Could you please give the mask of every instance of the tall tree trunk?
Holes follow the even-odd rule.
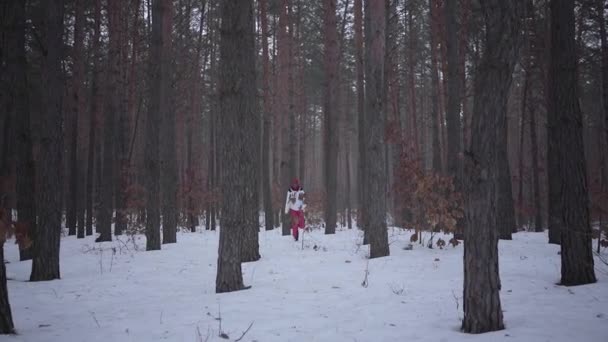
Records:
[[[16,184],[18,221],[28,226],[30,235],[36,230],[36,225],[35,169],[32,146],[32,130],[30,116],[25,41],[26,10],[24,1],[12,1],[11,6],[7,7],[8,13],[12,13],[11,32],[7,38],[7,69],[10,74],[10,82],[14,91],[14,97],[16,149]],[[31,248],[20,250],[20,261],[32,259]]]
[[[324,68],[325,72],[324,97],[324,161],[325,173],[324,177],[325,181],[325,234],[335,234],[337,217],[337,179],[338,145],[338,106],[339,78],[338,74],[339,68],[339,55],[336,10],[336,0],[325,0],[323,5],[324,9]]]
[[[108,11],[109,50],[108,59],[108,81],[106,85],[106,90],[107,98],[104,110],[103,164],[102,169],[102,181],[100,211],[100,220],[98,230],[100,234],[95,242],[112,241],[112,219],[114,211],[114,199],[118,193],[116,183],[118,177],[116,177],[116,165],[118,153],[116,147],[119,133],[116,127],[118,122],[116,113],[119,113],[121,90],[119,87],[120,79],[120,65],[121,61],[120,54],[120,4],[119,0],[108,0]]]
[[[160,221],[160,177],[161,173],[160,160],[160,134],[161,116],[166,106],[168,94],[166,94],[167,86],[170,80],[165,78],[170,75],[168,71],[171,61],[166,59],[167,44],[165,31],[172,28],[166,26],[167,12],[171,12],[172,5],[170,0],[153,0],[152,7],[152,28],[150,74],[150,96],[147,121],[145,163],[147,174],[147,217],[146,228],[147,250],[161,250]]]
[[[386,112],[383,93],[385,89],[384,76],[384,70],[386,22],[385,5],[384,0],[365,0],[365,35],[366,43],[365,50],[367,62],[365,68],[366,75],[365,90],[365,131],[366,183],[366,194],[370,199],[366,214],[368,222],[370,249],[370,259],[390,255],[386,218],[386,180],[384,147],[385,139]]]
[[[498,245],[499,230],[496,224],[496,212],[499,174],[497,161],[499,148],[496,143],[501,116],[506,110],[513,69],[518,56],[518,40],[520,13],[518,4],[499,0],[486,0],[481,2],[486,32],[483,56],[475,74],[474,90],[475,94],[472,127],[472,141],[466,158],[466,190],[465,217],[466,221],[464,255],[464,293],[463,300],[464,318],[462,324],[462,330],[467,333],[480,333],[504,329],[503,316],[499,294],[501,286],[499,274]]]
[[[369,244],[369,231],[365,228],[368,226],[366,219],[367,203],[368,198],[365,187],[367,183],[365,171],[366,161],[365,154],[366,150],[365,143],[366,130],[365,123],[365,104],[364,81],[364,71],[363,56],[364,52],[363,45],[363,9],[362,0],[354,0],[354,7],[355,52],[356,79],[357,107],[358,137],[358,194],[357,201],[358,205],[357,224],[359,228],[364,230],[363,244]]]
[[[290,5],[288,0],[281,0],[279,12],[279,29],[277,42],[278,46],[277,57],[279,66],[278,75],[279,84],[277,89],[279,106],[278,114],[280,117],[280,123],[287,122],[287,127],[279,123],[279,130],[275,133],[282,134],[282,138],[278,144],[281,157],[279,173],[281,181],[281,188],[287,191],[291,183],[291,179],[295,177],[296,153],[295,116],[293,102],[292,65],[291,43],[293,32],[287,31],[290,26],[291,17],[288,12]],[[285,214],[282,223],[282,235],[290,235],[290,226],[291,220]]]
[[[253,0],[229,0],[221,2],[221,20],[219,96],[221,119],[221,131],[220,148],[222,176],[222,226],[220,230],[218,265],[216,281],[216,292],[221,293],[244,289],[241,267],[241,245],[251,243],[250,239],[242,237],[243,233],[258,223],[257,211],[249,210],[257,207],[249,204],[256,203],[257,171],[258,127],[258,115],[256,107],[256,89],[253,5]],[[249,127],[244,135],[241,127]]]
[[[534,203],[533,207],[534,213],[534,226],[535,232],[543,232],[540,188],[538,158],[538,143],[537,139],[536,112],[533,104],[530,110],[530,140],[531,144],[532,166],[533,185],[534,197],[533,195]]]
[[[274,229],[274,212],[272,200],[272,186],[270,174],[270,156],[271,116],[272,114],[270,86],[270,64],[268,46],[268,25],[267,0],[259,0],[261,21],[262,41],[262,58],[263,78],[262,82],[263,94],[263,117],[262,168],[263,198],[265,219],[265,229],[270,230]]]
[[[414,21],[413,16],[414,2],[409,2],[408,17],[407,23],[409,39],[408,50],[408,84],[410,127],[410,134],[411,148],[415,157],[416,163],[421,162],[421,156],[419,147],[418,128],[417,120],[418,112],[417,114],[415,71],[416,66],[415,49],[416,40],[415,37],[417,33],[414,28]]]
[[[604,125],[605,132],[605,143],[604,148],[608,150],[608,40],[606,32],[605,15],[604,17],[605,5],[605,0],[596,0],[597,8],[597,15],[600,35],[601,51],[601,64],[602,86],[603,110],[604,108],[605,126]],[[604,179],[608,179],[608,165],[604,165]],[[603,163],[606,164],[607,160]]]
[[[86,195],[86,210],[87,214],[86,223],[86,235],[89,236],[93,234],[93,217],[95,216],[93,208],[93,199],[95,174],[94,171],[96,165],[95,161],[96,157],[96,134],[98,122],[99,102],[99,72],[100,50],[101,13],[101,0],[95,0],[94,5],[94,16],[95,26],[93,40],[92,57],[93,61],[92,72],[91,90],[89,114],[90,118],[88,139]]]
[[[508,131],[507,106],[505,105],[496,112],[497,118],[497,122],[496,126],[497,132],[496,137],[497,153],[496,157],[497,167],[497,190],[496,214],[495,218],[499,233],[499,238],[503,240],[512,240],[512,232],[517,231],[517,227],[513,197],[511,174],[510,165],[508,155]]]
[[[430,36],[431,48],[431,87],[433,96],[439,95],[439,81],[437,56],[438,52],[437,41],[438,32],[437,23],[438,0],[429,0],[431,28]],[[443,170],[440,146],[440,135],[441,129],[439,119],[439,111],[443,109],[439,107],[439,103],[436,99],[432,101],[431,108],[432,143],[432,158],[433,170],[436,172],[442,172]]]
[[[83,82],[85,65],[82,50],[83,50],[84,28],[84,0],[76,0],[76,5],[74,31],[73,60],[74,65],[72,101],[73,108],[71,145],[70,166],[71,171],[70,174],[70,194],[69,199],[71,203],[70,206],[73,211],[71,219],[74,225],[78,224],[78,238],[84,238],[85,234],[84,230],[84,226],[80,215],[83,211],[83,206],[81,200],[82,188],[82,172],[79,161],[78,150],[79,150],[78,143],[79,121],[83,114],[84,110],[84,86]],[[77,228],[68,225],[69,229]]]
[[[551,0],[551,45],[549,94],[550,98],[549,123],[551,140],[558,143],[554,146],[550,145],[548,153],[557,160],[557,177],[561,185],[560,197],[551,199],[558,199],[557,206],[560,212],[559,221],[561,245],[561,284],[567,286],[587,284],[596,282],[592,249],[592,238],[589,214],[589,201],[586,174],[586,165],[583,141],[582,115],[578,101],[576,74],[575,21],[574,2],[566,0]]]
[[[519,215],[518,224],[520,227],[524,227],[526,222],[524,196],[524,187],[523,187],[525,175],[524,168],[524,156],[525,128],[527,123],[527,119],[528,105],[527,107],[530,78],[528,70],[524,70],[524,82],[522,92],[521,111],[519,135],[519,139],[518,168],[519,166],[518,175],[518,197]]]
[[[3,240],[0,244],[0,334],[15,334],[14,326],[11,309],[8,296],[7,282],[6,269],[4,261],[4,243]],[[14,1],[17,2],[22,2],[20,1]]]
[[[444,8],[446,38],[447,84],[447,99],[446,114],[447,136],[447,160],[448,174],[454,178],[455,184],[458,191],[460,189],[461,179],[461,166],[459,160],[459,155],[461,152],[461,133],[460,104],[462,91],[461,87],[462,83],[458,75],[459,70],[458,59],[458,34],[459,28],[457,20],[458,15],[457,6],[457,1],[445,1]],[[459,222],[456,232],[456,238],[462,238],[462,222]]]
[[[51,280],[60,278],[59,253],[61,230],[62,185],[63,181],[62,162],[63,156],[62,149],[63,123],[62,106],[63,78],[61,64],[63,53],[63,22],[64,0],[41,2],[40,12],[44,17],[43,37],[46,48],[46,53],[42,66],[42,72],[43,106],[45,113],[39,117],[41,130],[37,133],[41,143],[39,149],[38,160],[40,167],[35,171],[39,172],[40,185],[38,209],[38,225],[34,237],[34,251],[30,281],[36,281]]]
[[[177,183],[178,179],[176,149],[176,139],[175,132],[176,122],[174,106],[172,102],[173,96],[173,78],[172,67],[173,63],[172,44],[172,35],[173,1],[163,1],[161,17],[161,38],[162,42],[161,57],[161,81],[160,87],[161,95],[159,108],[160,114],[160,142],[162,142],[159,147],[160,167],[160,183],[162,211],[162,220],[163,244],[172,243],[176,243],[177,221],[178,216],[177,205]]]

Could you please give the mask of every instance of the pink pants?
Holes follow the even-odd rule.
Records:
[[[305,227],[304,213],[301,211],[290,210],[291,224],[292,233],[293,237],[297,239],[298,237],[298,228],[300,228],[304,229]]]

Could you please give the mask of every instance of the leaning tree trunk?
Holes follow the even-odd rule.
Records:
[[[152,29],[150,63],[150,93],[146,132],[145,163],[147,173],[146,228],[147,250],[161,250],[160,225],[160,159],[160,117],[163,106],[162,101],[166,100],[162,85],[169,81],[163,79],[168,74],[165,70],[170,62],[165,59],[166,41],[163,32],[172,28],[164,26],[165,11],[170,11],[172,5],[170,0],[153,0],[152,9]]]
[[[587,284],[596,282],[592,249],[592,235],[589,214],[589,201],[586,174],[586,165],[583,142],[582,115],[578,101],[576,74],[576,59],[574,2],[567,0],[551,0],[551,44],[549,96],[552,105],[549,114],[551,123],[549,133],[557,145],[549,149],[549,153],[557,162],[557,177],[562,186],[557,205],[559,213],[561,248],[561,284],[567,286]]]
[[[42,64],[43,114],[39,117],[41,130],[37,134],[41,142],[39,147],[38,162],[41,167],[37,168],[40,185],[38,200],[38,224],[34,239],[34,251],[30,281],[36,281],[51,280],[60,278],[59,253],[61,230],[61,220],[63,172],[62,168],[63,128],[62,102],[63,88],[63,79],[61,62],[63,54],[63,22],[64,0],[41,2],[40,12],[44,17],[43,37],[46,48],[46,54]]]
[[[165,1],[160,19],[162,22],[161,38],[163,43],[161,53],[161,84],[160,105],[159,109],[160,113],[160,134],[161,138],[160,151],[160,185],[162,197],[162,220],[163,244],[172,243],[176,242],[177,221],[178,217],[177,203],[178,179],[176,152],[176,144],[175,129],[176,123],[174,106],[172,102],[172,74],[171,67],[173,63],[172,58],[172,33],[173,1]]]
[[[246,209],[255,208],[249,203],[257,203],[256,190],[257,184],[256,171],[259,128],[256,89],[253,4],[253,0],[225,0],[221,6],[221,25],[219,77],[219,105],[222,116],[220,120],[221,133],[220,148],[222,175],[221,179],[222,195],[222,222],[220,233],[218,264],[216,283],[216,293],[240,290],[244,288],[241,267],[241,243],[251,243],[242,237],[246,230],[258,223],[257,213]],[[248,128],[243,134],[242,126]]]
[[[16,139],[16,181],[17,203],[18,221],[27,226],[30,239],[33,238],[32,234],[36,229],[35,176],[35,168],[32,150],[32,131],[30,117],[29,101],[27,85],[27,66],[25,44],[25,31],[26,27],[25,6],[24,1],[12,1],[12,7],[8,6],[8,11],[12,14],[13,26],[12,33],[8,38],[7,60],[8,70],[11,74],[10,81],[14,91],[14,100]],[[20,261],[32,259],[31,248],[20,250]]]
[[[499,274],[498,245],[499,232],[496,223],[496,214],[498,183],[497,156],[499,149],[496,143],[501,113],[506,112],[509,89],[511,84],[513,68],[517,58],[517,46],[519,23],[518,5],[514,2],[498,0],[486,0],[481,2],[486,28],[485,50],[475,75],[474,92],[475,92],[470,149],[467,153],[465,167],[467,183],[466,185],[464,267],[464,292],[463,301],[464,317],[461,330],[468,333],[480,333],[504,329],[503,316],[499,293],[501,287]]]
[[[325,0],[323,5],[324,9],[324,67],[325,73],[324,96],[324,157],[325,201],[324,211],[325,217],[325,234],[335,234],[337,219],[337,178],[338,156],[338,104],[339,78],[338,76],[339,66],[338,34],[337,30],[336,5],[336,0]]]
[[[366,195],[371,199],[366,209],[366,218],[369,230],[370,258],[382,257],[390,255],[386,218],[386,187],[385,156],[384,152],[386,116],[384,98],[385,85],[384,80],[385,38],[386,30],[385,3],[381,0],[365,0],[366,61],[365,74],[366,78],[365,87],[365,140],[366,144],[365,153],[366,161],[365,168],[366,184]]]

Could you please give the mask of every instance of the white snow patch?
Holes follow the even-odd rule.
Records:
[[[391,257],[367,260],[368,247],[359,245],[361,234],[358,230],[340,230],[334,235],[325,235],[320,231],[302,234],[304,241],[296,242],[289,236],[283,237],[279,230],[260,233],[261,261],[243,264],[244,282],[252,289],[226,294],[214,294],[219,232],[179,233],[177,244],[162,246],[162,251],[145,252],[145,237],[137,236],[134,244],[123,237],[110,243],[95,244],[92,236],[82,240],[71,237],[63,237],[61,248],[61,280],[36,283],[28,282],[32,262],[19,262],[16,246],[9,242],[5,244],[7,264],[9,294],[18,336],[0,336],[0,341],[206,341],[226,341],[218,337],[220,312],[222,330],[233,342],[254,322],[242,341],[491,341],[606,341],[608,334],[608,267],[596,259],[597,284],[569,288],[558,286],[560,266],[559,246],[548,245],[546,234],[520,233],[514,235],[514,241],[500,241],[501,297],[507,330],[479,335],[467,335],[459,331],[462,314],[463,246],[429,249],[416,243],[410,252],[403,249],[409,242],[410,232],[390,228]],[[361,286],[368,269],[368,287]]]

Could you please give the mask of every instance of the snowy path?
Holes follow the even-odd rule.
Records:
[[[61,240],[61,280],[41,283],[28,283],[31,262],[18,262],[18,251],[11,241],[5,245],[9,283],[9,294],[18,336],[0,337],[0,341],[206,341],[220,341],[218,318],[221,307],[222,329],[233,342],[254,322],[242,341],[450,341],[566,341],[605,342],[608,337],[608,267],[596,261],[597,284],[567,289],[554,285],[559,279],[559,247],[546,244],[546,234],[522,233],[514,234],[514,241],[500,242],[501,295],[507,330],[476,336],[462,334],[458,330],[463,308],[457,308],[457,298],[462,296],[462,246],[431,250],[417,244],[412,252],[403,250],[410,233],[393,228],[389,233],[392,256],[369,261],[368,287],[362,285],[368,261],[365,257],[367,247],[358,247],[358,231],[340,231],[333,237],[317,232],[304,234],[304,246],[280,235],[278,230],[260,233],[261,261],[243,265],[245,283],[252,286],[250,290],[218,295],[214,294],[218,235],[214,232],[180,234],[176,245],[163,246],[163,250],[154,252],[134,251],[134,245],[115,242],[95,245],[92,238],[81,240],[69,236]],[[145,239],[140,236],[136,242],[140,249],[145,249]]]

